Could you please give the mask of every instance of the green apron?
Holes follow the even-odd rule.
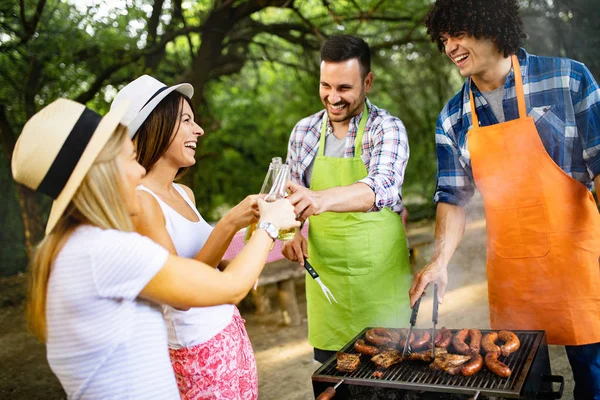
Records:
[[[307,308],[310,346],[324,350],[339,350],[366,326],[400,327],[409,325],[410,310],[408,293],[412,278],[404,227],[400,216],[389,209],[385,208],[379,212],[353,212],[339,213],[329,212],[310,217],[308,240],[308,259],[319,274],[324,283],[331,291],[339,303],[329,304],[318,284],[307,273],[306,280]],[[352,184],[368,175],[367,169],[361,159],[362,141],[368,116],[367,104],[365,104],[355,143],[355,154],[352,159],[324,156],[325,137],[328,121],[326,112],[323,118],[318,154],[315,158],[310,188],[315,191]]]

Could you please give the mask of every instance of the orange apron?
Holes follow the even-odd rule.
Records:
[[[487,229],[487,271],[491,325],[492,329],[545,330],[549,344],[578,345],[600,342],[600,216],[591,193],[583,184],[567,175],[551,158],[545,149],[531,117],[527,117],[519,60],[513,55],[512,64],[514,69],[519,119],[484,127],[479,127],[472,91],[469,96],[473,123],[468,133],[468,144],[475,183],[484,200]]]

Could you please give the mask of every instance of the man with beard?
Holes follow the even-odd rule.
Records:
[[[436,142],[438,161],[437,188],[434,199],[437,205],[434,253],[428,265],[416,274],[411,290],[411,302],[415,302],[429,283],[438,283],[441,301],[448,281],[448,264],[464,233],[466,206],[477,186],[484,201],[488,240],[486,256],[491,328],[496,329],[545,330],[549,344],[565,346],[575,381],[574,399],[600,399],[600,217],[590,189],[595,182],[597,195],[600,185],[600,88],[583,63],[564,58],[534,56],[519,47],[525,37],[518,0],[498,0],[494,2],[475,0],[437,0],[426,18],[426,26],[431,39],[450,58],[466,81],[461,89],[444,107],[437,121]]]
[[[303,264],[306,257],[336,298],[337,303],[329,304],[318,285],[307,275],[306,283],[309,342],[315,349],[315,360],[323,363],[366,326],[397,327],[408,323],[410,315],[408,291],[412,277],[410,268],[405,234],[401,216],[403,209],[401,190],[409,152],[406,130],[400,120],[372,104],[366,97],[375,78],[370,70],[370,48],[361,38],[340,34],[326,40],[321,50],[320,81],[320,96],[325,109],[298,122],[290,137],[287,160],[291,170],[290,199],[302,221],[310,217],[308,243],[298,229],[294,239],[284,245],[282,252],[286,258]]]

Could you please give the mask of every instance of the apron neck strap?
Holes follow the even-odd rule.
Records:
[[[368,110],[367,103],[365,102],[358,129],[355,142],[355,157],[361,157],[362,151],[362,139],[364,135],[365,130],[368,117]],[[318,156],[324,156],[325,139],[327,130],[328,118],[327,110],[325,112],[322,123],[321,129],[321,133],[319,143]]]
[[[515,79],[515,85],[518,104],[519,116],[521,118],[525,118],[527,115],[525,104],[525,100],[524,93],[522,78],[519,61],[515,55],[512,55],[512,62],[514,71]]]
[[[519,117],[520,118],[526,117],[527,114],[525,104],[525,100],[521,73],[520,69],[520,65],[518,59],[515,54],[511,56],[512,63],[512,67],[514,71],[515,86],[518,105]],[[471,88],[470,91],[470,105],[472,116],[473,123],[473,127],[478,127],[479,123],[478,118],[476,113],[476,109],[474,101],[474,97]]]

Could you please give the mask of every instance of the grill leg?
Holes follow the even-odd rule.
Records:
[[[539,347],[531,368],[523,390],[524,398],[529,399],[533,399],[544,398],[539,396],[540,392],[552,392],[552,383],[546,382],[542,380],[542,375],[551,375],[550,361],[549,356],[547,343],[544,335],[543,340]]]

